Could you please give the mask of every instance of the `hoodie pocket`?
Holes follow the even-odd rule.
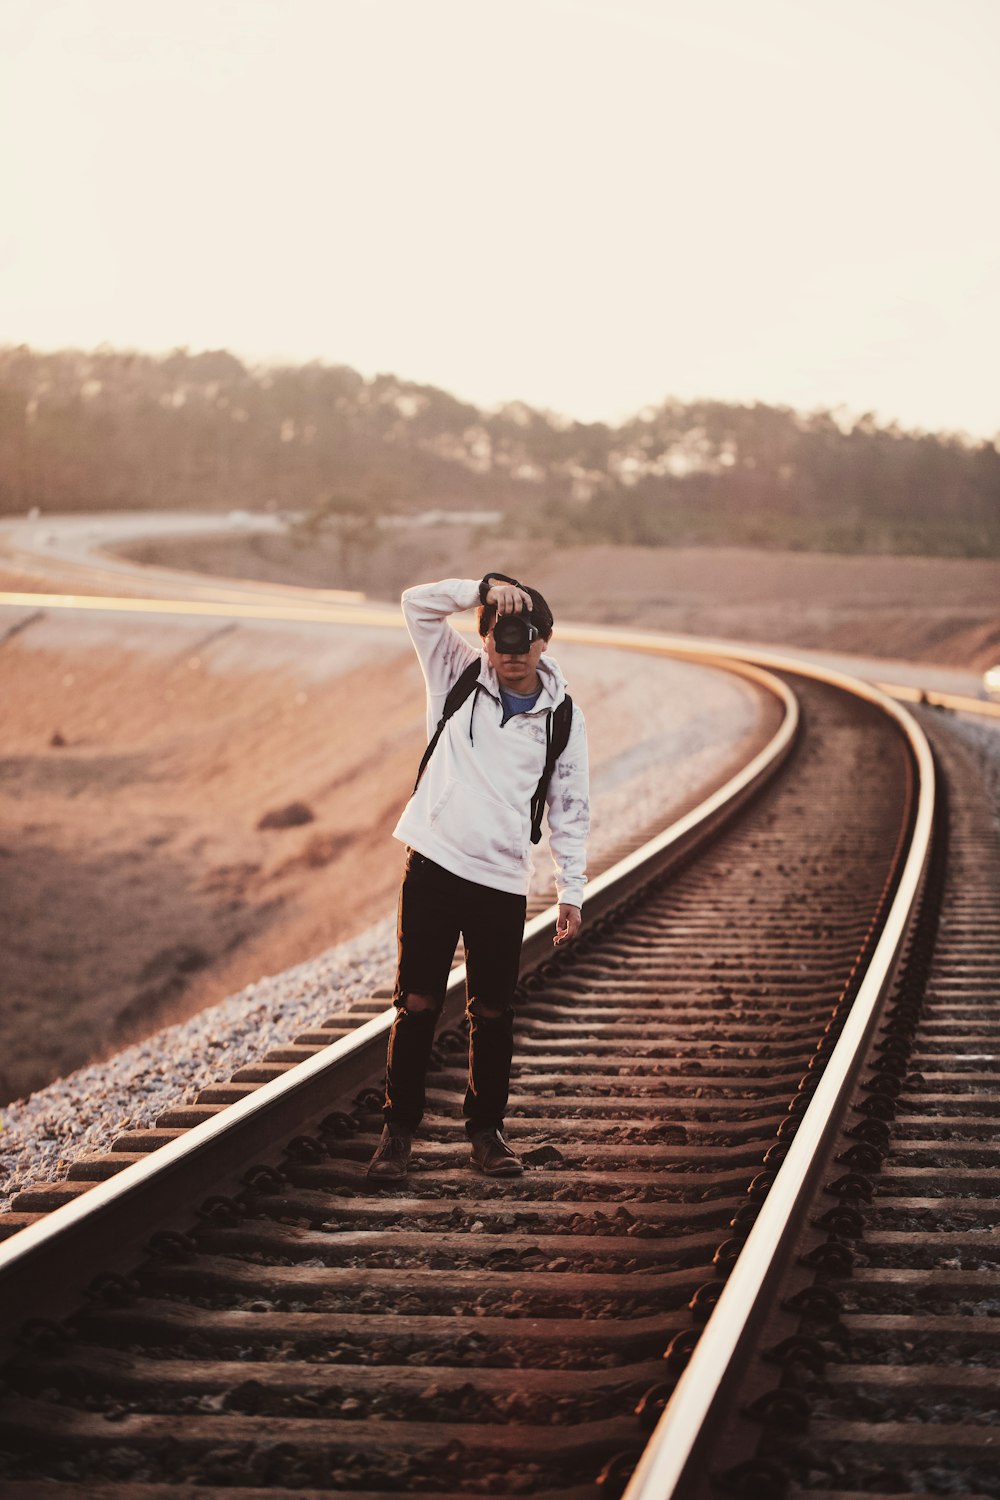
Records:
[[[495,866],[520,866],[524,863],[526,838],[524,821],[516,809],[507,804],[469,787],[454,778],[449,778],[442,794],[430,811],[430,823],[441,840],[469,859]]]

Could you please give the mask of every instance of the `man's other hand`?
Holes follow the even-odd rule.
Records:
[[[502,581],[491,579],[491,585],[486,596],[486,602],[495,606],[499,617],[510,613],[531,612],[533,605],[531,597],[526,590]]]
[[[573,940],[580,931],[582,920],[581,909],[575,906],[560,903],[558,910],[558,916],[555,935],[553,939],[554,946],[561,946]]]

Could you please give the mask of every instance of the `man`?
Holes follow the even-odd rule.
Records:
[[[501,574],[478,581],[452,579],[408,589],[402,596],[403,613],[427,682],[430,752],[393,835],[408,847],[398,917],[399,958],[394,998],[397,1013],[389,1037],[383,1134],[368,1169],[373,1178],[396,1181],[406,1175],[414,1132],[423,1116],[427,1065],[459,935],[464,936],[467,965],[467,1011],[470,1027],[469,1079],[464,1108],[474,1167],[492,1176],[517,1176],[523,1168],[503,1135],[513,1043],[513,1003],[531,874],[532,801],[539,787],[555,720],[566,730],[565,681],[557,663],[545,654],[553,629],[553,616],[541,593]],[[587,747],[583,713],[573,704],[568,736],[545,793],[559,905],[554,944],[570,943],[580,929],[589,815]],[[448,622],[450,615],[478,605],[482,650],[477,652]],[[439,722],[448,693],[468,669],[469,694],[441,727]]]

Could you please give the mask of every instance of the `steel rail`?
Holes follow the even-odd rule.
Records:
[[[963,695],[885,682],[879,682],[875,685],[892,698],[917,705],[943,709],[953,712],[1000,719],[1000,703]]]
[[[190,1211],[191,1200],[227,1182],[239,1187],[239,1172],[275,1154],[279,1138],[330,1112],[334,1099],[357,1087],[380,1067],[394,1012],[391,1006],[353,1031],[155,1151],[0,1243],[0,1342],[26,1318],[43,1310],[51,1319],[79,1304],[84,1285],[99,1270],[125,1268],[148,1236],[152,1216],[161,1224]],[[687,647],[682,655],[742,676],[775,696],[783,707],[782,721],[769,743],[726,783],[686,815],[591,882],[585,897],[588,922],[606,916],[648,881],[706,841],[778,769],[791,750],[799,729],[798,701],[787,685],[751,661],[733,661],[708,650],[693,653]],[[550,907],[526,924],[521,965],[528,971],[552,955],[551,936],[557,908]],[[441,1023],[457,1021],[464,1005],[465,966],[452,971]],[[674,657],[682,652],[645,639],[634,648]],[[66,1277],[66,1254],[72,1257],[73,1275]]]
[[[887,918],[846,1023],[759,1214],[710,1317],[623,1494],[622,1500],[679,1500],[705,1477],[700,1467],[708,1460],[712,1416],[754,1334],[755,1314],[762,1308],[770,1283],[797,1228],[803,1206],[814,1184],[816,1162],[837,1127],[866,1043],[876,1023],[882,1001],[892,983],[919,899],[930,850],[935,800],[935,765],[925,734],[910,714],[875,688],[799,662],[785,670],[846,686],[878,705],[899,723],[911,748],[918,780],[916,812],[908,852]],[[774,655],[753,653],[753,660],[776,664]]]

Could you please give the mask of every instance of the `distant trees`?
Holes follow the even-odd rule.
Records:
[[[317,503],[292,530],[293,538],[308,543],[326,532],[336,536],[339,552],[337,578],[350,585],[358,579],[358,569],[382,541],[381,522],[386,511],[381,498],[376,496],[369,499],[337,493],[326,497]]]
[[[23,347],[0,349],[0,512],[117,508],[290,509],[313,514],[316,525],[336,529],[348,557],[373,544],[376,511],[439,508],[503,510],[510,525],[597,540],[664,544],[736,542],[853,551],[890,550],[990,556],[1000,554],[1000,456],[995,443],[879,426],[869,414],[850,421],[840,412],[803,413],[763,404],[664,401],[617,426],[570,421],[516,402],[487,413],[438,389],[382,374],[368,381],[347,366],[248,367],[227,351],[176,350],[160,357],[106,348],[45,354]]]

